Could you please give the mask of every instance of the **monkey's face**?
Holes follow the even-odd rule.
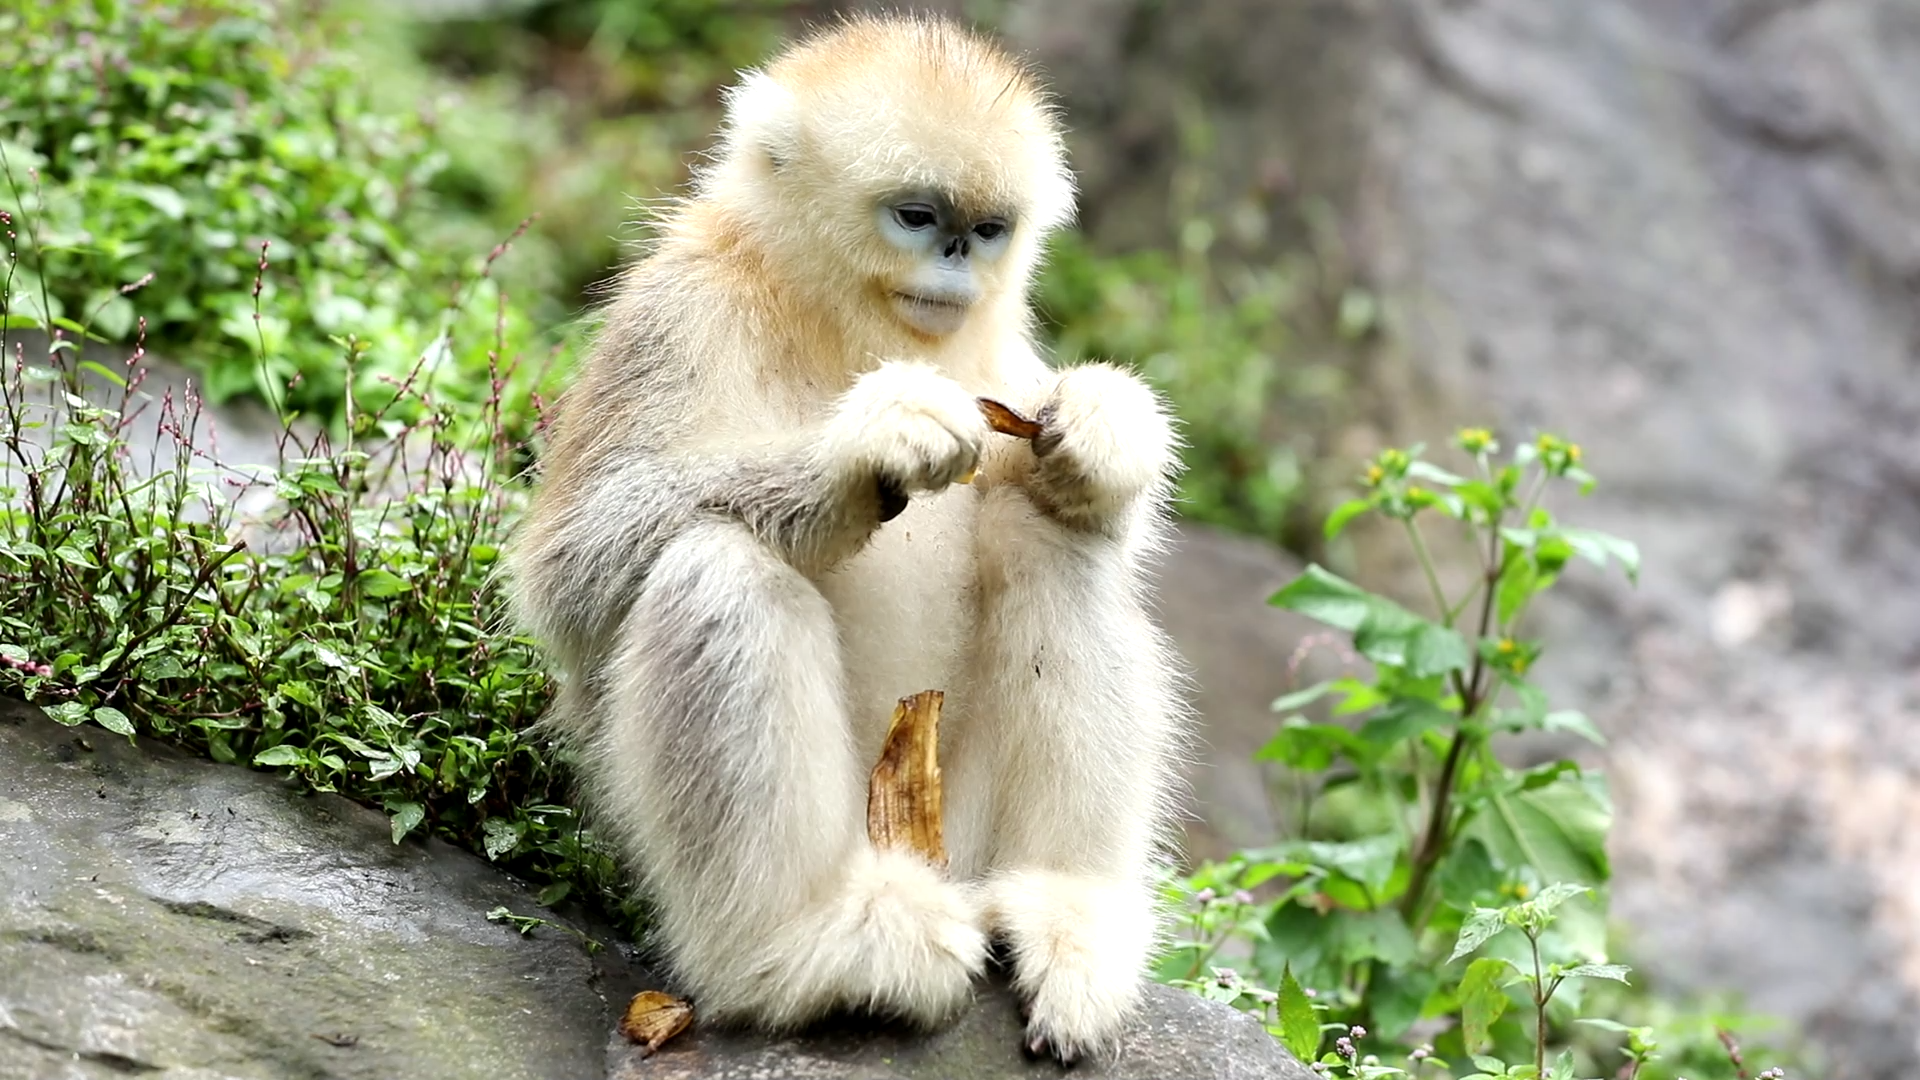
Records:
[[[895,317],[919,334],[939,338],[958,331],[975,305],[996,289],[999,265],[1009,249],[1014,222],[1012,210],[965,210],[941,191],[911,190],[894,193],[879,200],[874,212],[875,229],[889,251],[885,262],[895,268],[881,282],[886,301]]]

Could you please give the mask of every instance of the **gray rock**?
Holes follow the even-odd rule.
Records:
[[[438,841],[392,844],[385,815],[333,796],[310,796],[266,774],[203,762],[146,741],[139,749],[99,729],[64,730],[33,708],[0,700],[0,992],[0,1079],[104,1078],[134,1073],[184,1080],[311,1078],[386,1080],[399,1077],[571,1080],[600,1074],[607,1027],[632,990],[635,974],[614,948],[591,958],[571,936],[544,927],[527,938],[484,917],[495,906],[548,918],[524,889],[481,861]]]
[[[660,984],[615,945],[590,956],[573,934],[545,927],[525,937],[484,917],[495,906],[580,928],[534,904],[527,890],[480,859],[436,840],[392,844],[385,815],[331,795],[309,795],[268,774],[212,764],[146,741],[139,748],[95,728],[64,729],[32,707],[0,699],[0,933],[0,1080],[80,1080],[138,1073],[182,1080],[389,1080],[400,1077],[566,1080],[588,1077],[1015,1077],[1054,1071],[1020,1057],[1017,1009],[1002,980],[982,988],[979,1003],[951,1028],[926,1037],[846,1020],[803,1038],[777,1041],[695,1025],[650,1060],[610,1029],[632,994]],[[1255,1020],[1228,1007],[1155,986],[1147,1010],[1113,1066],[1083,1065],[1075,1077],[1309,1078]]]
[[[1252,1017],[1189,993],[1162,986],[1151,987],[1145,1013],[1112,1062],[1083,1061],[1068,1072],[1051,1063],[1027,1061],[1018,1046],[1022,1027],[1012,995],[997,982],[956,1024],[930,1037],[898,1031],[874,1032],[869,1025],[834,1025],[800,1038],[775,1041],[696,1027],[672,1040],[650,1057],[616,1034],[608,1047],[609,1080],[750,1080],[771,1077],[817,1080],[1001,1080],[1019,1077],[1063,1077],[1084,1080],[1308,1080],[1316,1075],[1291,1057]]]

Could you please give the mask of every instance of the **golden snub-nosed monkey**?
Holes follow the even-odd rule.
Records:
[[[652,250],[615,283],[593,351],[560,405],[532,506],[507,563],[516,618],[550,653],[562,685],[551,723],[584,759],[583,795],[655,903],[654,931],[701,1014],[781,1031],[844,1008],[938,1024],[964,1005],[997,939],[1029,1016],[1024,1045],[1063,1060],[1113,1051],[1139,996],[1162,924],[1153,883],[1174,807],[1185,723],[1175,656],[1148,616],[1148,560],[1162,540],[1177,440],[1156,396],[1134,376],[1104,364],[1052,370],[1035,352],[1027,290],[1047,234],[1070,219],[1074,192],[1055,115],[1033,73],[993,43],[941,20],[866,17],[801,42],[730,90],[723,138],[688,196],[663,214]],[[897,698],[933,687],[946,691],[941,750],[950,864],[944,874],[911,853],[877,851],[864,834],[866,782]],[[1045,432],[1033,442],[991,434],[975,396],[991,396],[1040,419]]]

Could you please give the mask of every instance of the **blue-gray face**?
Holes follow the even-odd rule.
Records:
[[[971,216],[957,212],[948,198],[932,192],[915,192],[883,200],[876,210],[878,232],[890,244],[914,257],[914,268],[904,281],[895,282],[890,299],[898,316],[913,328],[931,336],[944,336],[957,330],[982,292],[980,268],[999,259],[1007,249],[1013,223],[1007,215]]]

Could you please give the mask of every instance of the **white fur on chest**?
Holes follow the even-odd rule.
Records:
[[[897,699],[928,689],[952,690],[962,670],[972,631],[976,579],[973,531],[978,511],[979,493],[971,486],[957,485],[938,494],[916,496],[899,516],[882,526],[860,553],[817,581],[835,612],[843,652],[849,713],[859,745],[878,749]]]

